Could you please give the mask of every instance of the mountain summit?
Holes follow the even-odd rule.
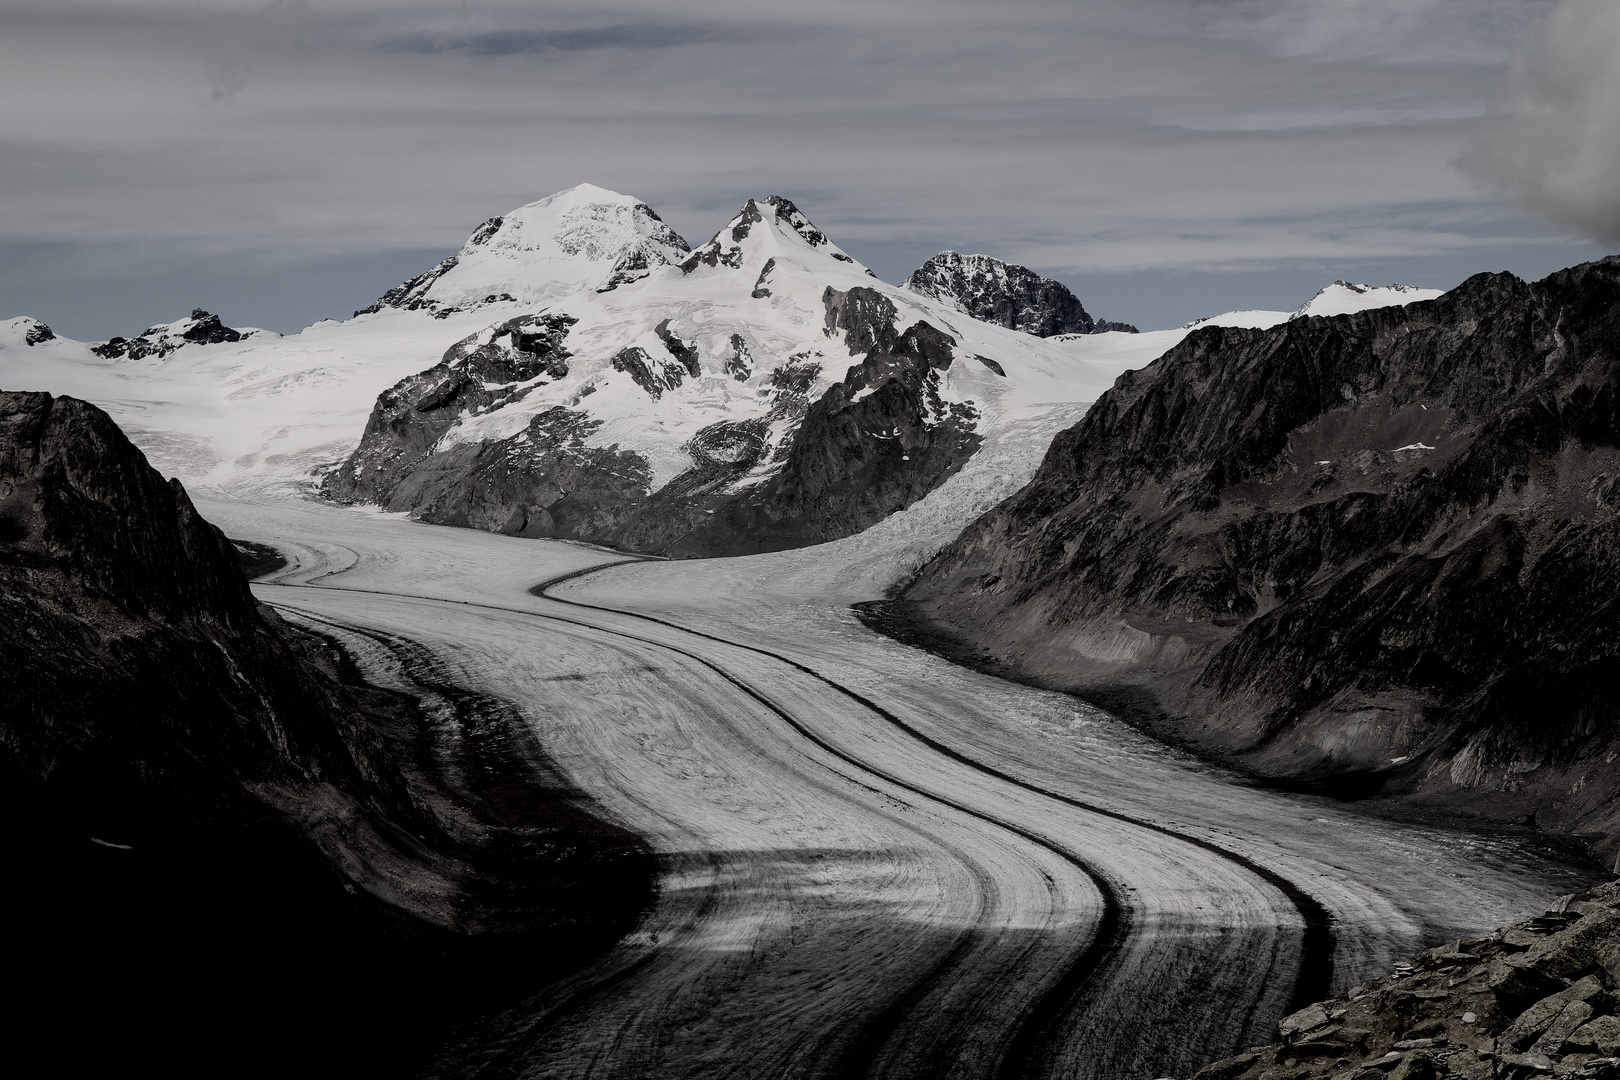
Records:
[[[644,277],[654,269],[683,260],[690,246],[649,207],[635,198],[589,184],[582,184],[489,219],[477,228],[457,254],[393,289],[356,315],[377,313],[385,307],[429,311],[440,318],[478,307],[504,303],[527,305],[540,304],[583,289],[607,290]]]

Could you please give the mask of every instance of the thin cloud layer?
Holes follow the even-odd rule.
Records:
[[[1529,210],[1604,243],[1620,243],[1620,7],[1611,0],[1562,0],[1551,14],[1534,45],[1526,50],[1515,67],[1509,113],[1502,125],[1468,161],[1474,168],[1516,193]]]

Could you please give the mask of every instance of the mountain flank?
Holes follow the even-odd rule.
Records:
[[[391,693],[368,686],[333,639],[291,627],[253,599],[235,546],[199,516],[179,482],[163,480],[100,409],[72,398],[0,392],[0,792],[9,823],[10,886],[3,906],[19,940],[10,973],[31,994],[15,1013],[17,1041],[68,1073],[149,1052],[183,1074],[255,1046],[246,1073],[400,1071],[441,1032],[588,959],[631,926],[649,895],[651,862],[637,839],[601,822],[562,781],[510,708],[444,684],[421,657],[394,646],[419,693]]]
[[[1079,693],[1158,732],[1277,780],[1449,815],[1533,825],[1589,838],[1608,859],[1620,849],[1620,773],[1616,773],[1620,672],[1620,256],[1562,271],[1532,285],[1507,274],[1480,274],[1438,299],[1338,316],[1297,318],[1268,330],[1198,328],[1152,365],[1123,375],[1079,424],[1059,435],[1029,485],[971,526],[902,590],[888,617],[944,637],[960,653],[1019,677]]]

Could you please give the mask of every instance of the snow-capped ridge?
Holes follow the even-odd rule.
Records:
[[[1291,312],[1260,309],[1245,309],[1193,320],[1178,328],[1183,331],[1206,327],[1218,327],[1260,329],[1267,329],[1285,322],[1294,317]]]
[[[1435,298],[1443,294],[1443,290],[1429,289],[1403,284],[1393,284],[1383,287],[1352,283],[1341,279],[1323,288],[1313,297],[1288,317],[1292,319],[1314,316],[1325,317],[1346,314],[1383,307],[1402,305]]]
[[[356,312],[356,316],[378,313],[385,308],[427,312],[442,320],[460,312],[501,304],[537,306],[579,291],[604,291],[643,278],[657,269],[683,259],[689,244],[641,200],[589,184],[581,184],[486,220],[474,230],[460,250],[431,269],[386,292],[374,305]]]
[[[1399,284],[1379,287],[1338,280],[1320,290],[1308,301],[1293,312],[1254,309],[1229,312],[1210,317],[1197,319],[1183,325],[1182,331],[1212,326],[1265,329],[1293,320],[1308,317],[1328,317],[1433,299],[1443,294],[1442,290]]]
[[[200,308],[194,308],[189,316],[169,323],[149,327],[134,338],[115,337],[90,350],[104,359],[125,359],[136,360],[148,357],[163,358],[189,345],[203,345],[239,342],[246,338],[268,332],[252,328],[244,330],[224,326],[218,316]]]

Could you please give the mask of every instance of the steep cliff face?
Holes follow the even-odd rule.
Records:
[[[1269,330],[1199,329],[1151,366],[1122,376],[1080,424],[1059,436],[1028,487],[970,527],[905,590],[902,601],[1009,671],[1084,694],[1265,774],[1558,828],[1602,833],[1615,848],[1620,776],[1610,767],[1620,723],[1620,411],[1620,257],[1526,283],[1508,275],[1479,275],[1436,300],[1328,318],[1299,318]]]
[[[158,476],[101,411],[73,399],[11,393],[0,395],[0,650],[10,676],[0,688],[0,735],[9,768],[50,788],[62,788],[87,812],[116,814],[145,800],[134,792],[163,792],[195,802],[200,815],[244,784],[336,784],[359,791],[380,784],[341,702],[317,679],[299,677],[303,667],[260,616],[228,541],[197,515],[181,487]]]
[[[902,285],[905,289],[950,304],[977,319],[1044,338],[1064,334],[1086,334],[1113,331],[1137,332],[1129,324],[1094,320],[1071,290],[1060,282],[1042,276],[1025,267],[978,254],[962,255],[951,250],[936,255],[910,274]]]
[[[414,696],[369,688],[331,642],[293,630],[255,602],[230,541],[198,515],[180,484],[161,478],[102,411],[71,397],[0,392],[0,804],[10,825],[4,917],[25,939],[10,955],[12,977],[33,990],[18,1014],[18,1040],[70,1070],[122,1060],[141,1045],[182,1073],[251,1045],[259,1068],[395,1074],[448,1022],[556,974],[627,930],[647,894],[650,866],[639,843],[580,807],[502,705],[445,687]],[[502,776],[500,789],[480,787],[483,765]],[[428,699],[454,722],[429,724]],[[513,980],[514,956],[528,973]]]
[[[749,414],[703,427],[682,448],[692,464],[655,490],[648,458],[628,448],[589,444],[605,423],[582,408],[557,405],[533,414],[524,428],[506,439],[442,446],[439,441],[465,418],[488,414],[548,384],[542,375],[567,376],[567,331],[577,320],[562,314],[525,317],[497,326],[452,348],[440,365],[382,394],[359,448],[327,484],[337,496],[410,511],[426,520],[523,536],[574,539],[675,556],[739,554],[797,546],[851,535],[924,496],[958,468],[979,444],[973,403],[942,399],[939,376],[952,366],[954,339],[921,320],[904,330],[896,330],[897,308],[882,294],[859,286],[843,292],[828,286],[823,297],[827,334],[841,333],[852,354],[866,357],[812,402],[822,366],[803,354],[760,374],[761,391]],[[665,356],[628,346],[610,361],[653,401],[702,374],[696,349],[670,330],[667,318],[654,327]],[[734,343],[735,379],[755,375],[745,345]]]

